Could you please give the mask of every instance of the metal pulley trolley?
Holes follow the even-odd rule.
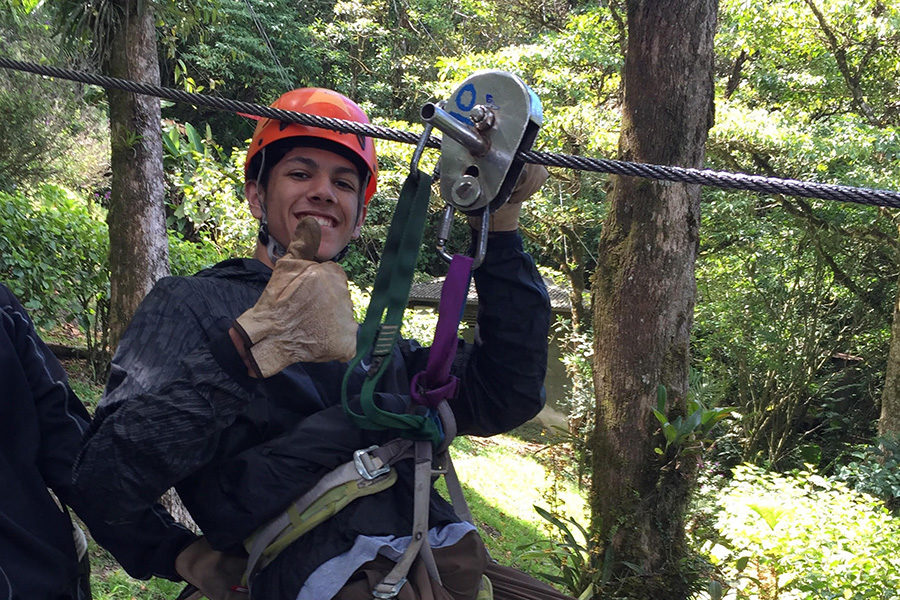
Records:
[[[437,251],[448,261],[451,257],[445,250],[455,209],[469,216],[481,215],[479,242],[475,256],[474,268],[479,266],[486,250],[489,215],[506,203],[525,164],[516,155],[531,149],[543,120],[542,105],[535,93],[517,76],[504,71],[489,70],[476,73],[464,80],[447,101],[425,104],[420,115],[426,124],[443,132],[439,165],[441,196],[447,204],[437,236]]]

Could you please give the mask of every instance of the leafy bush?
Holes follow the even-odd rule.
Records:
[[[557,585],[580,600],[590,598],[610,580],[613,557],[612,544],[608,546],[603,558],[603,564],[599,566],[594,565],[591,557],[593,540],[587,530],[576,520],[570,517],[562,517],[534,504],[535,510],[541,518],[545,520],[552,539],[543,540],[529,544],[522,549],[529,549],[524,555],[538,560],[541,570],[538,574],[544,579]]]
[[[188,241],[170,230],[168,234],[170,269],[172,275],[183,276],[192,275],[221,261],[233,257],[224,250],[211,241],[204,238],[197,242]]]
[[[658,455],[667,455],[672,448],[679,455],[695,454],[701,452],[704,446],[711,443],[710,435],[715,426],[724,419],[732,415],[729,408],[707,408],[692,387],[689,392],[686,402],[686,416],[678,415],[671,422],[667,414],[667,391],[664,385],[659,385],[657,389],[657,407],[652,412],[660,424],[665,443],[665,448],[658,447],[654,449]],[[696,372],[692,371],[692,384],[699,381]]]
[[[42,182],[50,178],[74,187],[96,187],[108,165],[108,130],[103,110],[93,101],[91,88],[58,79],[39,77],[6,69],[0,69],[0,152],[0,189],[9,192]],[[0,54],[9,58],[62,65],[67,58],[61,53],[43,14],[47,11],[32,2],[14,9],[16,2],[0,10]]]
[[[847,453],[850,460],[845,464],[838,467],[835,472],[835,479],[843,482],[858,492],[869,494],[883,500],[887,507],[896,513],[900,505],[900,440],[895,435],[879,439],[875,445],[855,447]]]
[[[852,600],[897,598],[900,587],[900,521],[893,518],[882,504],[872,497],[849,489],[842,483],[832,481],[808,471],[799,471],[789,475],[768,473],[756,467],[744,465],[735,469],[733,479],[719,497],[719,512],[716,526],[724,541],[707,549],[726,577],[730,590],[725,597],[752,600],[841,598]]]
[[[108,304],[109,300],[108,237],[103,210],[74,193],[58,186],[42,185],[33,195],[0,193],[0,276],[21,300],[39,327],[49,328],[76,320],[85,339],[91,363],[98,378],[104,375],[109,352],[108,343]]]
[[[163,141],[167,182],[167,227],[185,240],[200,245],[211,243],[222,257],[249,255],[255,245],[257,226],[243,197],[243,172],[244,150],[236,149],[228,154],[213,140],[209,127],[203,137],[190,123],[180,125],[171,124],[164,128]]]

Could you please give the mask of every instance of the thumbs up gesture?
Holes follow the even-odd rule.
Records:
[[[270,280],[256,304],[237,318],[233,326],[244,343],[251,369],[260,377],[270,377],[295,362],[349,361],[355,354],[357,325],[354,319],[346,274],[338,264],[331,261],[320,263],[313,260],[322,238],[319,226],[314,218],[308,217],[299,222],[286,254],[277,261]]]

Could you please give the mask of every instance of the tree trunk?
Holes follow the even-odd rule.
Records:
[[[882,398],[881,409],[878,427],[879,436],[900,436],[900,281],[898,281],[898,295],[894,305],[889,351],[886,370],[885,383]]]
[[[140,302],[158,279],[168,274],[168,250],[164,209],[164,188],[159,98],[108,89],[112,179],[110,204],[107,218],[110,242],[110,350],[114,352],[120,338]],[[105,69],[110,76],[159,85],[155,24],[150,2],[139,0],[116,0],[121,4],[123,16],[120,26],[112,33],[110,58]]]
[[[560,226],[562,232],[568,242],[571,249],[571,264],[565,255],[558,261],[561,269],[567,277],[570,283],[569,296],[573,315],[572,324],[574,333],[582,333],[588,331],[590,315],[584,300],[585,280],[584,252],[577,234],[569,226]]]
[[[698,245],[700,186],[613,176],[609,210],[601,233],[597,270],[592,288],[594,319],[594,374],[597,405],[592,446],[593,477],[590,495],[592,531],[600,543],[596,557],[612,545],[613,576],[620,579],[619,595],[630,598],[688,598],[690,582],[678,564],[686,553],[682,517],[696,470],[696,457],[679,453],[675,447],[661,457],[653,449],[664,444],[651,409],[656,406],[658,385],[665,386],[668,394],[667,410],[670,421],[685,411],[689,361],[689,339],[696,293],[694,270]],[[624,75],[624,97],[620,155],[624,160],[690,167],[702,167],[707,132],[713,121],[713,53],[717,0],[684,0],[665,4],[649,0],[628,0],[628,38]],[[641,574],[622,566],[624,561],[637,566]]]

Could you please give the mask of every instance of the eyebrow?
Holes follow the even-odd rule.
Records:
[[[298,162],[312,168],[319,169],[320,167],[319,163],[313,159],[301,156],[288,157],[288,162]],[[351,174],[355,176],[359,182],[362,180],[357,169],[352,167],[339,166],[334,169],[335,174]]]

